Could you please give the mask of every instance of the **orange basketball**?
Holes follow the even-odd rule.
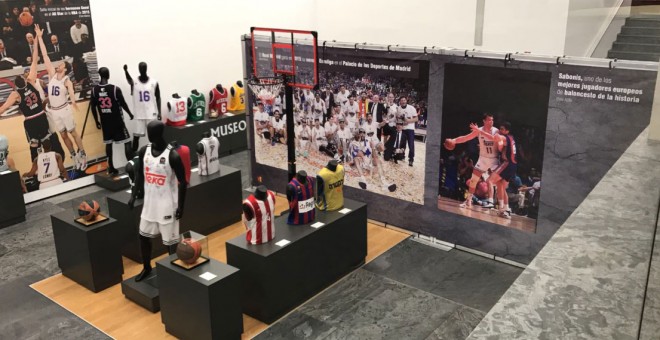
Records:
[[[84,220],[89,222],[95,220],[99,214],[100,210],[100,206],[98,202],[94,200],[89,201],[84,201],[80,204],[78,208],[78,212],[79,216],[83,218]]]
[[[176,251],[177,257],[183,262],[187,264],[194,264],[201,255],[202,249],[200,243],[189,238],[185,238],[178,245]]]
[[[454,140],[449,138],[444,141],[444,146],[447,150],[451,150],[450,151],[455,149],[456,144]]]
[[[19,16],[18,20],[22,26],[27,27],[32,25],[34,21],[33,16],[28,12],[22,12]]]

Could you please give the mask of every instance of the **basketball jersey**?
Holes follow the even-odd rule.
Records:
[[[287,223],[297,225],[310,223],[314,221],[315,215],[314,188],[314,180],[311,176],[307,176],[305,185],[298,180],[295,176],[288,184],[293,187],[293,196],[289,202],[290,211],[287,219]]]
[[[172,149],[176,151],[180,158],[184,167],[184,171],[186,179],[187,184],[191,183],[190,182],[191,172],[191,164],[190,151],[189,146],[176,144],[176,141],[172,145]]]
[[[65,76],[61,79],[57,79],[57,74],[54,77],[50,79],[47,88],[48,89],[49,107],[53,109],[59,109],[63,107],[68,104],[68,99],[67,97],[68,91],[64,83],[69,79],[68,76]]]
[[[503,157],[506,157],[506,159],[514,164],[517,164],[517,150],[515,140],[513,136],[509,134],[505,136],[507,142],[505,147],[503,151]]]
[[[122,108],[117,98],[117,90],[116,85],[106,84],[104,85],[96,85],[92,90],[92,99],[97,107],[100,114],[101,123],[104,125],[116,126],[116,122],[123,121]]]
[[[266,200],[258,200],[252,193],[248,198],[243,201],[243,204],[248,207],[252,213],[252,219],[248,220],[244,213],[242,217],[243,222],[247,230],[246,239],[249,244],[258,244],[265,243],[273,239],[275,235],[274,222],[275,195],[272,191],[268,190]]]
[[[57,160],[56,153],[52,151],[48,152],[44,152],[40,153],[37,157],[37,180],[41,183],[47,182],[53,180],[60,178],[61,174],[59,168]]]
[[[333,211],[342,208],[344,199],[343,194],[344,170],[343,165],[337,165],[336,171],[332,171],[325,167],[319,171],[318,176],[322,179],[323,183],[322,193],[319,194],[317,199],[316,206],[321,210]]]
[[[215,86],[212,91],[212,96],[210,99],[210,104],[209,106],[211,111],[218,112],[219,116],[223,115],[227,112],[228,108],[228,92],[226,88],[222,88],[223,92],[220,92]]]
[[[478,137],[479,141],[479,148],[480,150],[479,157],[490,158],[499,158],[500,153],[494,140],[493,139],[489,140],[482,135],[480,133]],[[491,130],[486,132],[494,136],[499,131],[496,127],[491,127]],[[480,127],[479,130],[484,131],[484,127]]]
[[[206,104],[205,96],[201,93],[197,94],[191,93],[189,98],[190,100],[188,108],[188,121],[199,121],[204,119]]]
[[[245,95],[244,88],[236,83],[232,87],[233,91],[233,95],[231,97],[229,101],[229,110],[234,111],[240,111],[245,110]]]
[[[168,113],[167,117],[166,124],[172,126],[180,126],[186,124],[187,114],[187,98],[171,98],[168,103]]]
[[[42,101],[36,89],[33,84],[28,83],[24,88],[18,88],[15,90],[19,93],[21,101],[18,105],[20,110],[27,120],[42,113],[43,111],[43,106]]]
[[[157,102],[155,97],[156,89],[158,85],[157,81],[150,77],[147,82],[144,83],[138,80],[134,81],[133,92],[134,114],[136,119],[152,120],[157,118],[158,114]]]
[[[204,147],[204,153],[198,154],[200,175],[210,175],[215,173],[219,171],[219,159],[218,155],[220,143],[217,137],[213,136],[207,138],[203,138],[200,142]]]
[[[169,155],[172,149],[170,145],[158,156],[152,156],[152,145],[148,144],[142,161],[144,180],[144,201],[141,218],[147,221],[168,224],[175,221],[175,213],[178,206],[178,189],[176,177],[169,160]]]

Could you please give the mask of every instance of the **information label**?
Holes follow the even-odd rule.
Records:
[[[217,277],[218,276],[214,274],[209,272],[206,272],[200,275],[199,276],[199,277],[208,281],[209,281]]]
[[[283,247],[287,245],[292,242],[285,239],[284,239],[280,241],[279,241],[276,243],[275,244],[280,247]]]

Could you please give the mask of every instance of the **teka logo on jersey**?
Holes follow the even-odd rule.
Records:
[[[246,130],[247,125],[246,121],[242,120],[240,121],[227,124],[214,128],[210,129],[213,136],[218,137],[229,135],[235,133]]]
[[[158,174],[150,173],[149,171],[149,167],[145,167],[145,172],[146,182],[149,184],[154,184],[160,186],[164,186],[165,184],[166,176]]]

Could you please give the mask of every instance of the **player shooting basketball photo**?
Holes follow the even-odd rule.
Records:
[[[447,64],[445,73],[441,138],[443,142],[440,157],[440,181],[438,197],[438,209],[524,231],[535,232],[541,192],[541,180],[550,84],[550,74],[545,72],[467,65]]]
[[[425,166],[426,105],[428,90],[428,62],[423,60],[404,60],[366,57],[326,48],[319,66],[320,81],[318,89],[294,89],[293,117],[287,117],[283,111],[284,93],[253,93],[255,137],[256,162],[286,170],[287,145],[285,139],[295,138],[297,170],[315,173],[333,159],[341,163],[346,171],[345,185],[389,196],[423,205]],[[294,136],[287,136],[284,122],[288,119],[293,119],[295,124]]]

